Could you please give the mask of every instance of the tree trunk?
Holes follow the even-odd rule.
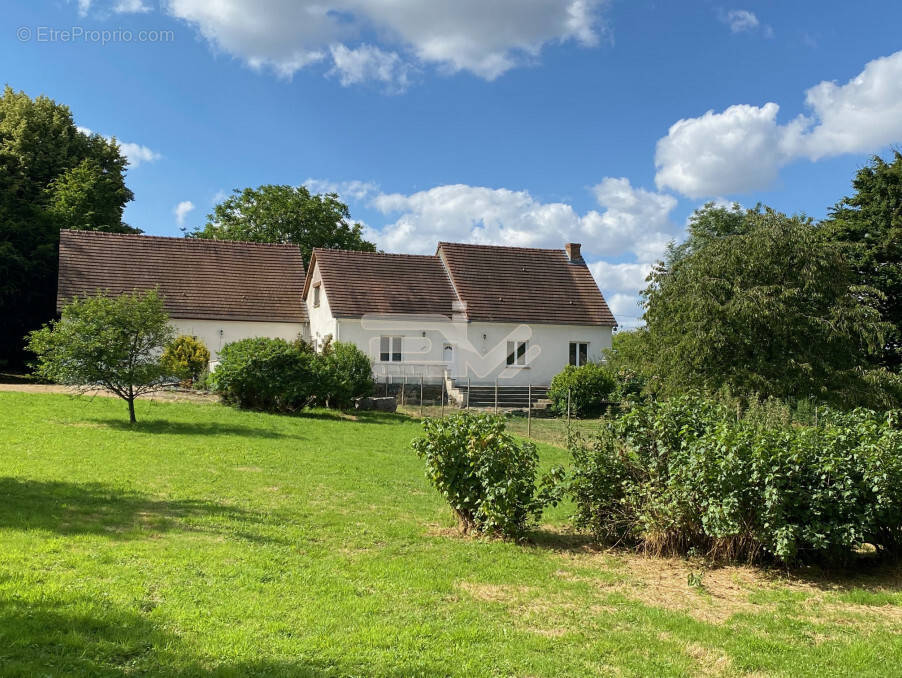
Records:
[[[134,402],[134,396],[127,399],[129,410],[129,418],[130,424],[135,424],[136,420]]]

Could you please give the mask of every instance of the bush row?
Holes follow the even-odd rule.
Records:
[[[372,370],[369,358],[353,344],[327,341],[321,353],[316,353],[309,344],[301,341],[291,342],[282,339],[250,338],[227,344],[219,354],[220,362],[210,379],[212,388],[226,402],[242,408],[285,413],[295,412],[307,406],[316,405],[337,408],[351,407],[354,398],[370,395],[372,388]]]
[[[817,427],[773,423],[773,418],[739,417],[736,410],[718,401],[691,395],[636,406],[619,418],[603,422],[599,435],[570,441],[575,466],[568,486],[577,507],[576,523],[603,542],[631,545],[655,553],[697,551],[728,560],[840,563],[850,558],[856,548],[866,543],[883,552],[897,556],[902,552],[902,435],[898,423],[899,413],[878,413],[861,409],[846,413],[822,410]]]

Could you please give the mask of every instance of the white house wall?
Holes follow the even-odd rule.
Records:
[[[603,349],[611,348],[612,328],[595,326],[500,323],[439,321],[432,319],[399,319],[396,323],[388,319],[369,318],[365,319],[337,319],[336,340],[354,343],[372,359],[376,377],[435,377],[441,375],[446,366],[459,382],[470,378],[472,383],[492,383],[497,378],[501,385],[545,385],[569,363],[569,343],[574,342],[588,343],[589,361],[601,361]],[[380,336],[402,336],[402,363],[380,361]],[[507,341],[528,341],[527,362],[525,366],[506,366]],[[453,361],[449,365],[444,362],[444,347],[447,343],[453,347]]]
[[[261,337],[280,338],[291,341],[305,335],[306,324],[300,323],[212,320],[192,319],[172,319],[171,323],[177,334],[193,336],[204,342],[211,354],[211,362],[216,363],[219,359],[219,353],[225,344],[247,338]]]

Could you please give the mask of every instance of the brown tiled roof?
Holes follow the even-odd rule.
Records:
[[[367,314],[422,314],[451,316],[456,297],[448,276],[439,259],[434,256],[392,254],[315,248],[312,255],[304,295],[308,294],[314,265],[318,264],[330,310],[335,317],[360,317]]]
[[[174,318],[263,321],[306,322],[306,311],[302,299],[304,268],[299,247],[292,245],[251,243],[61,230],[57,300],[58,308],[75,296],[92,295],[100,290],[111,295],[157,287],[164,298],[166,310]]]
[[[474,245],[440,242],[436,253],[444,259],[457,293],[466,305],[467,316],[474,321],[516,322],[548,324],[617,325],[615,320],[590,271],[583,261],[571,262],[563,250]]]

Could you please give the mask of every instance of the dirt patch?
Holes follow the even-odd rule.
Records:
[[[700,560],[645,556],[625,551],[597,549],[547,525],[545,539],[554,545],[562,566],[553,575],[564,581],[589,583],[601,594],[613,599],[604,601],[606,605],[616,604],[618,595],[650,606],[680,612],[707,623],[722,624],[739,614],[756,614],[777,610],[798,618],[815,622],[869,628],[902,624],[902,606],[888,602],[884,604],[861,604],[857,601],[845,602],[836,598],[846,591],[861,590],[877,593],[892,593],[902,590],[902,568],[845,575],[819,575],[804,571],[790,573],[750,566],[711,566]]]
[[[468,593],[471,597],[484,602],[511,603],[533,590],[531,587],[524,586],[500,585],[461,581],[456,584],[457,588]]]
[[[93,389],[82,394],[77,394],[70,387],[54,384],[0,384],[0,392],[17,392],[43,394],[43,393],[64,394],[73,396],[78,395],[106,397],[118,397],[117,395],[104,389]],[[163,401],[220,402],[219,397],[213,394],[173,389],[174,390],[166,390],[144,396],[140,399],[148,400]]]
[[[685,647],[685,651],[693,660],[697,666],[699,672],[698,675],[705,676],[723,676],[731,674],[732,661],[730,657],[722,652],[706,646],[696,643],[691,643]]]

